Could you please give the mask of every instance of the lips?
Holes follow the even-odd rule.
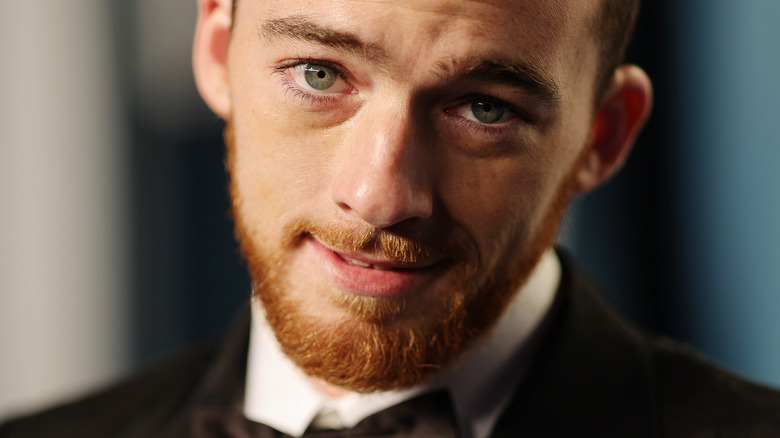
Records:
[[[358,295],[380,297],[394,297],[404,295],[422,289],[436,278],[443,262],[429,261],[418,263],[405,263],[376,256],[369,254],[345,252],[330,248],[314,238],[310,237],[306,240],[306,244],[313,253],[314,258],[328,280],[341,289]]]

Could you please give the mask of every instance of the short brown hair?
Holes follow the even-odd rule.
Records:
[[[595,36],[600,43],[599,51],[600,63],[597,69],[595,81],[594,97],[597,103],[601,100],[608,87],[615,69],[623,62],[628,44],[631,38],[640,7],[640,0],[601,0],[593,25]]]
[[[640,0],[601,0],[597,13],[594,18],[593,27],[596,39],[601,42],[599,55],[601,60],[596,73],[594,93],[594,100],[597,105],[608,87],[615,69],[623,62],[626,50],[633,31],[640,6]],[[232,0],[232,11],[235,15],[237,0]]]

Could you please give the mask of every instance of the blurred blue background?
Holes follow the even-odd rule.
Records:
[[[780,81],[780,52],[776,47],[780,37],[780,3],[758,0],[735,2],[723,1],[645,2],[629,60],[642,65],[654,81],[657,99],[652,117],[624,171],[606,188],[575,204],[566,239],[583,263],[627,313],[647,327],[685,341],[723,365],[758,380],[780,387],[780,318],[780,194]]]
[[[233,242],[222,157],[221,124],[197,97],[190,69],[190,43],[195,21],[195,0],[68,0],[4,2],[0,30],[0,247],[0,418],[80,393],[181,347],[221,333],[249,294],[249,283]],[[780,147],[780,58],[778,54],[780,3],[768,1],[646,0],[628,59],[647,69],[656,87],[656,109],[625,168],[610,184],[573,204],[561,238],[619,306],[640,325],[691,344],[715,361],[752,378],[780,388],[780,320],[775,314],[780,308],[780,195]]]

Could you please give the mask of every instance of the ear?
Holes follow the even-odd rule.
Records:
[[[198,0],[198,17],[193,47],[193,69],[196,83],[199,93],[210,108],[220,117],[224,119],[230,117],[231,107],[231,100],[227,70],[227,56],[232,24],[232,0]]]
[[[617,69],[609,87],[595,114],[591,136],[576,176],[576,190],[581,193],[589,191],[602,184],[621,168],[627,158],[637,136],[650,113],[652,105],[652,83],[643,70],[633,65],[623,65]]]

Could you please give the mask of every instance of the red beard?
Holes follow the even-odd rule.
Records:
[[[535,236],[529,239],[518,235],[516,247],[508,248],[489,277],[478,284],[475,279],[476,267],[469,263],[468,251],[474,251],[473,246],[451,237],[412,236],[389,230],[348,228],[341,225],[324,225],[306,221],[288,224],[281,239],[281,249],[274,252],[252,240],[248,225],[234,201],[233,214],[237,239],[253,280],[254,294],[263,304],[268,322],[274,331],[284,353],[308,375],[339,387],[360,392],[402,389],[421,383],[461,355],[475,339],[491,329],[522,284],[526,281],[542,254],[553,242],[573,189],[574,173],[581,160],[577,160],[561,186]],[[295,274],[284,269],[283,256],[293,250],[310,234],[330,246],[350,252],[368,251],[388,259],[410,262],[421,260],[442,259],[450,261],[453,274],[449,292],[436,295],[436,303],[420,311],[416,296],[384,297],[359,296],[347,293],[333,293],[333,304],[343,309],[346,316],[337,323],[323,321],[301,311],[301,304],[284,292],[290,288],[285,279]],[[228,170],[232,169],[235,156],[231,124],[225,130]],[[231,195],[236,201],[237,191],[235,181],[231,177]]]

